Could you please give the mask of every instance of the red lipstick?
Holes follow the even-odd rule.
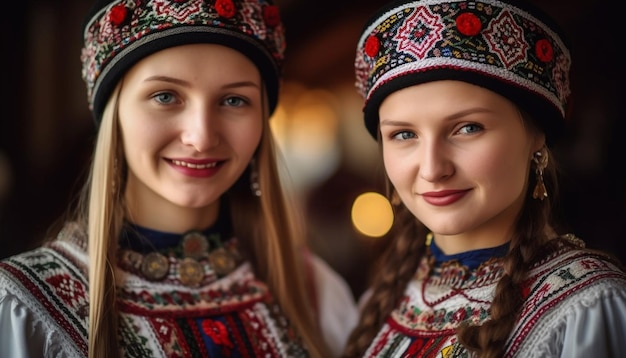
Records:
[[[432,205],[439,206],[444,206],[452,204],[463,198],[468,191],[469,190],[444,190],[440,191],[432,192],[427,192],[420,194],[426,202]]]
[[[210,177],[216,174],[221,167],[222,163],[221,161],[213,159],[202,159],[204,160],[185,158],[178,159],[168,159],[167,162],[173,169],[184,175],[193,177],[202,178]]]

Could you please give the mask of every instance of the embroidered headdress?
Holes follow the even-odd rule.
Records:
[[[548,141],[554,139],[563,129],[567,100],[570,93],[569,85],[570,53],[556,27],[547,16],[535,8],[517,1],[479,0],[475,1],[455,0],[432,0],[404,1],[395,2],[385,7],[366,24],[358,43],[355,65],[357,90],[365,98],[364,113],[365,125],[372,136],[376,139],[378,131],[378,109],[385,97],[397,90],[417,84],[437,80],[460,80],[484,87],[505,96],[531,115],[546,132]]]
[[[247,56],[257,65],[267,89],[271,113],[276,107],[285,46],[284,31],[277,6],[268,0],[98,0],[88,16],[84,28],[84,46],[81,53],[82,75],[86,83],[89,107],[98,123],[110,93],[126,71],[139,60],[160,50],[179,45],[198,43],[208,43],[221,44],[237,50]]]

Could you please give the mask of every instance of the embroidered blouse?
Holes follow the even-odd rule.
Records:
[[[581,250],[569,244],[562,244],[532,266],[527,280],[523,286],[524,303],[518,319],[506,344],[506,357],[561,357],[565,358],[588,357],[626,357],[626,274],[603,255]],[[431,270],[427,257],[423,259],[400,304],[392,313],[367,350],[365,357],[471,357],[469,353],[457,340],[455,329],[466,320],[478,325],[489,319],[489,310],[497,283],[504,273],[502,258],[508,249],[507,245],[450,256],[444,255],[433,242],[430,249],[436,261]],[[570,236],[566,237],[573,242],[581,240]]]
[[[170,266],[166,277],[159,281],[149,280],[128,266],[121,265],[116,268],[118,303],[120,314],[119,331],[122,357],[207,357],[211,356],[244,357],[304,357],[309,356],[299,336],[286,318],[264,282],[257,279],[249,262],[242,262],[224,277],[215,277],[207,268],[201,285],[191,286],[182,284],[174,266]],[[13,358],[28,357],[87,357],[87,333],[88,295],[86,243],[79,230],[70,225],[65,228],[57,239],[37,249],[0,261],[0,347],[2,354]],[[357,312],[348,285],[320,259],[314,256],[311,261],[316,282],[319,316],[329,344],[338,357],[352,327],[356,324]],[[142,251],[134,242],[126,246],[136,252]]]

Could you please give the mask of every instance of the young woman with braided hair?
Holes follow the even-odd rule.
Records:
[[[278,8],[267,0],[98,0],[85,20],[82,62],[90,108],[98,128],[90,174],[78,206],[55,237],[36,249],[0,261],[0,348],[2,357],[315,357],[339,356],[358,313],[347,285],[330,267],[307,249],[301,225],[281,184],[276,149],[268,121],[277,106],[285,43]]]
[[[355,64],[357,88],[365,99],[364,118],[369,133],[379,142],[387,179],[387,195],[394,208],[395,221],[370,287],[361,300],[361,318],[348,341],[344,357],[626,357],[626,275],[620,262],[608,254],[584,248],[584,242],[573,235],[557,233],[552,206],[557,196],[557,167],[550,149],[564,130],[569,84],[570,53],[554,23],[536,8],[518,1],[404,0],[385,6],[366,24],[358,44]]]

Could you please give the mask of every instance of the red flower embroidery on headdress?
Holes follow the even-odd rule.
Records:
[[[482,26],[481,20],[474,14],[469,12],[467,12],[459,15],[456,19],[456,26],[459,32],[460,33],[466,36],[474,36],[480,33]]]
[[[546,39],[541,39],[536,43],[535,47],[535,51],[537,56],[541,61],[546,62],[551,62],[554,57],[554,50],[550,42]]]
[[[128,11],[125,5],[123,4],[118,4],[111,8],[109,15],[109,20],[113,25],[118,26],[124,23],[125,22]]]
[[[268,26],[273,27],[277,26],[280,22],[280,17],[279,10],[278,6],[274,5],[268,5],[263,8],[263,16],[265,21]]]
[[[217,13],[221,16],[225,18],[232,18],[236,13],[236,8],[232,1],[233,0],[217,0],[215,4],[215,6]]]
[[[377,37],[373,35],[371,35],[366,41],[364,48],[365,52],[368,56],[373,57],[378,54],[379,49],[380,47],[380,43]]]

